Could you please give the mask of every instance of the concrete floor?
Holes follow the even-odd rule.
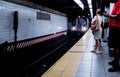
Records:
[[[94,47],[94,40],[93,36],[90,29],[89,31],[88,29],[88,31],[75,45],[68,50],[69,51],[65,53],[55,64],[42,75],[42,77],[120,77],[120,72],[108,72],[108,68],[112,67],[109,64],[108,66],[108,62],[112,61],[113,57],[111,57],[109,56],[107,42],[102,42],[102,54],[93,53],[91,52]]]

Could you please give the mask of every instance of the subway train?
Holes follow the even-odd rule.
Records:
[[[78,16],[78,19],[77,17],[74,21],[73,19],[72,25],[73,24],[70,28],[70,30],[71,34],[76,35],[81,35],[81,33],[85,33],[89,28],[89,23],[90,21],[87,17],[83,16],[82,17]]]

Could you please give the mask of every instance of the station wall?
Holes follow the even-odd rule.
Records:
[[[14,41],[14,37],[13,20],[13,13],[14,11],[18,11],[18,24],[17,37],[17,41],[21,40],[25,40],[26,39],[38,37],[51,34],[54,33],[54,34],[58,32],[66,31],[68,28],[68,20],[67,16],[60,15],[54,14],[50,12],[44,11],[37,9],[32,8],[9,2],[4,1],[0,1],[0,44],[4,42],[5,41],[12,42]],[[43,19],[39,20],[37,18],[37,12],[40,12],[45,14],[49,14],[50,16],[50,20],[41,20]]]

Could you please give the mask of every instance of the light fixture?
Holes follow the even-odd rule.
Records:
[[[79,0],[73,0],[81,7],[84,11],[84,7],[83,3]]]

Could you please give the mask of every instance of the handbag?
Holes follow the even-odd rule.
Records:
[[[100,30],[99,29],[98,18],[97,16],[97,18],[91,25],[91,30],[96,31]]]

